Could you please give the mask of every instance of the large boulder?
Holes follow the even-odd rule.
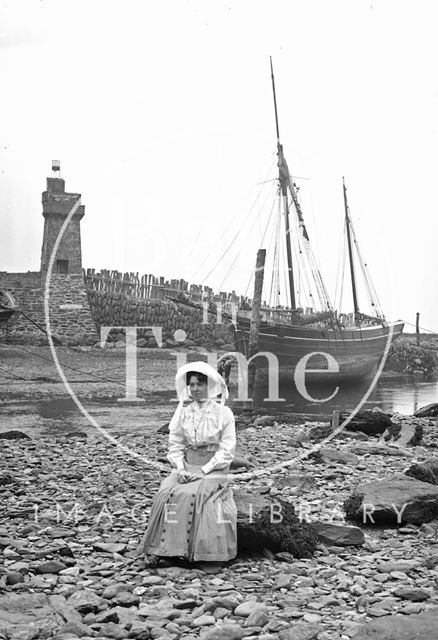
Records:
[[[392,421],[388,415],[379,410],[367,410],[357,413],[345,427],[346,431],[359,431],[371,436],[379,435],[384,433],[386,429],[392,425]],[[350,416],[349,412],[343,412],[340,416],[340,424]]]
[[[51,637],[55,630],[64,622],[64,618],[58,613],[51,608],[47,595],[43,593],[22,594],[14,593],[8,593],[0,596],[0,634],[12,639],[17,638],[28,640],[35,638],[46,638]]]
[[[438,458],[435,458],[423,463],[416,463],[412,464],[410,468],[406,471],[406,475],[415,478],[420,481],[436,485],[438,485]]]
[[[15,430],[11,430],[0,433],[0,439],[16,440],[21,439],[31,439],[31,437],[27,434],[21,431]]]
[[[361,528],[355,526],[341,525],[316,521],[310,523],[310,525],[317,537],[319,542],[323,544],[335,546],[353,546],[365,544],[365,536]]]
[[[280,499],[274,499],[267,494],[260,494],[256,490],[252,491],[241,489],[233,489],[234,498],[237,508],[237,530],[239,551],[250,552],[258,552],[265,547],[273,552],[287,551],[297,558],[311,557],[317,545],[317,537],[310,525],[304,521],[300,521],[295,512],[292,504]]]
[[[438,416],[438,403],[432,403],[423,407],[416,411],[414,415],[417,417],[431,417]]]
[[[432,640],[438,637],[438,607],[427,612],[418,614],[406,615],[392,615],[373,620],[361,627],[358,632],[354,635],[352,640]]]
[[[438,517],[438,487],[429,484],[404,475],[395,475],[382,480],[358,485],[344,503],[344,508],[348,518],[355,520],[363,524],[385,524],[394,525],[404,523],[422,524]]]
[[[383,434],[381,440],[389,444],[394,444],[401,447],[418,446],[422,445],[423,435],[423,426],[411,420],[407,421],[403,421],[399,423],[391,425]]]

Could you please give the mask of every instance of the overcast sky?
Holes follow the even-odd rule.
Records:
[[[437,3],[433,0],[283,0],[153,0],[3,0],[0,11],[1,136],[0,143],[0,270],[17,271],[38,270],[42,238],[41,193],[53,159],[60,159],[67,190],[81,193],[87,211],[82,223],[83,265],[182,278],[245,293],[272,205],[276,182],[259,183],[275,178],[276,142],[268,56],[274,59],[281,137],[291,172],[297,178],[310,237],[332,297],[335,289],[343,210],[342,175],[347,183],[350,209],[362,250],[387,317],[415,322],[415,311],[421,312],[421,326],[438,331],[437,254],[438,170],[437,155],[438,74]],[[242,229],[229,252],[214,269],[237,230]]]

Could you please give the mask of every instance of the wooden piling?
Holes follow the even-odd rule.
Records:
[[[266,256],[266,249],[259,249],[257,255],[255,272],[254,291],[250,328],[248,357],[250,358],[258,352],[258,337],[260,321],[260,312],[264,275],[264,268]],[[256,368],[253,360],[248,367],[248,397],[252,396],[255,380]]]

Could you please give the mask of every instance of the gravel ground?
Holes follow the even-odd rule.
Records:
[[[366,527],[363,546],[343,547],[320,545],[312,559],[280,561],[266,549],[254,556],[241,556],[224,566],[143,568],[133,555],[146,526],[148,509],[161,479],[165,474],[142,462],[135,454],[147,456],[151,461],[165,461],[167,436],[156,431],[168,413],[175,369],[176,353],[148,351],[139,361],[139,374],[147,401],[128,418],[123,407],[124,422],[108,429],[114,440],[65,413],[65,428],[61,430],[59,411],[56,415],[57,427],[46,434],[23,428],[32,437],[19,440],[3,440],[0,482],[0,549],[4,557],[0,566],[0,637],[16,640],[31,640],[35,638],[150,638],[215,640],[221,638],[347,640],[367,621],[400,613],[408,616],[438,608],[438,522],[394,528]],[[303,517],[337,523],[344,523],[343,503],[356,484],[405,471],[413,460],[432,456],[438,443],[438,432],[435,419],[423,419],[426,445],[402,456],[362,454],[354,465],[339,460],[321,464],[304,458],[278,474],[269,471],[273,464],[291,459],[307,447],[297,450],[288,443],[303,427],[284,422],[238,430],[238,446],[265,474],[243,480],[235,473],[233,485],[262,489],[292,502]],[[24,347],[34,355],[2,346],[2,365],[7,370],[0,382],[9,393],[2,395],[1,432],[10,429],[12,415],[2,411],[14,400],[31,404],[65,399],[65,390],[57,380],[54,365],[35,354],[48,355],[45,349]],[[93,376],[71,371],[71,379],[83,395],[94,383],[93,395],[117,400],[124,377],[124,358],[113,351],[96,358],[93,351],[79,350],[78,360],[85,371],[116,381],[92,382]],[[330,444],[340,452],[351,453],[357,441],[343,436]],[[163,394],[162,413],[150,414],[148,394]],[[292,474],[309,478],[298,493],[287,478]],[[129,431],[129,420],[143,416],[145,429]]]

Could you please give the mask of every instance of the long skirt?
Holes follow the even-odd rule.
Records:
[[[137,549],[137,555],[143,554],[170,557],[184,557],[192,561],[227,561],[237,556],[237,533],[236,529],[237,511],[231,488],[227,482],[228,468],[217,470],[201,479],[185,483],[179,483],[177,479],[178,473],[175,469],[162,482],[152,505],[147,529]],[[214,454],[202,447],[195,450],[186,450],[184,465],[186,470],[199,473],[201,468]]]

